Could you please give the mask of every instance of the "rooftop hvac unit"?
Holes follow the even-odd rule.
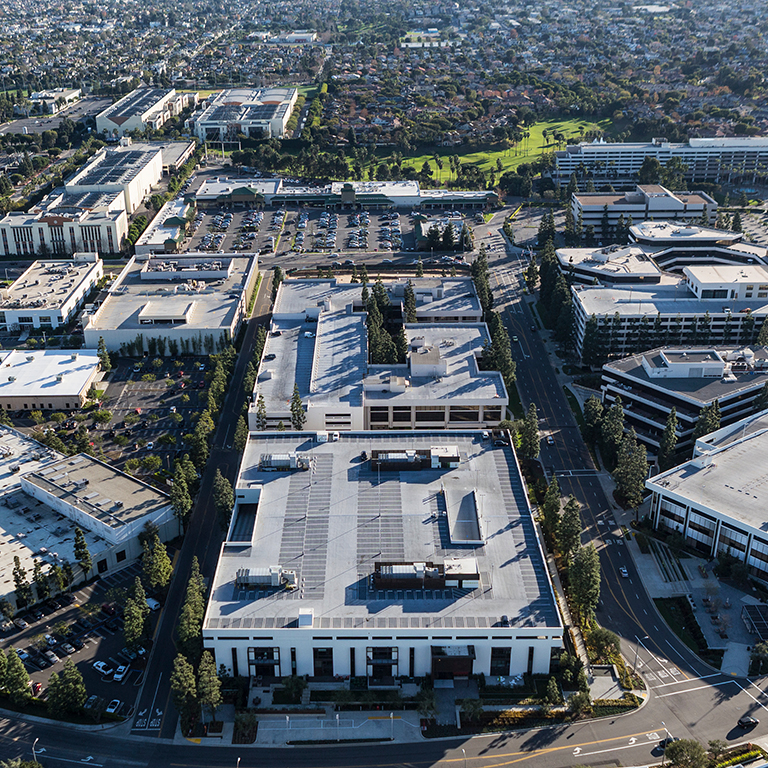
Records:
[[[57,374],[56,377],[57,382],[62,382],[63,380],[63,374]]]
[[[75,352],[71,354],[71,359],[72,361],[76,361],[78,357],[78,353],[76,352]]]
[[[8,377],[8,381],[10,382],[14,382],[16,381],[16,377],[12,375]]]
[[[34,361],[34,356],[32,355],[27,355],[26,358],[27,361],[30,362]]]

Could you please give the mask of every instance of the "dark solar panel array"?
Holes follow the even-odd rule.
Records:
[[[768,641],[768,606],[762,605],[745,605],[743,608],[743,613],[750,624],[761,641]]]

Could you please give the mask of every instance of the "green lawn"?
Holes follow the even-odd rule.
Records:
[[[567,140],[577,139],[585,133],[590,130],[610,131],[612,126],[611,119],[605,119],[596,123],[584,120],[549,120],[538,122],[529,128],[529,137],[525,139],[515,148],[486,151],[469,151],[462,147],[448,148],[439,148],[433,153],[404,158],[403,165],[420,169],[425,161],[432,167],[435,178],[445,182],[450,176],[448,157],[457,153],[463,163],[471,163],[476,165],[483,171],[495,170],[497,158],[502,160],[503,172],[514,169],[522,163],[538,159],[544,151],[554,151],[560,148],[551,139],[549,134],[556,132],[563,134]],[[442,172],[437,167],[433,158],[435,153],[443,160]],[[542,137],[545,129],[548,133],[547,141]]]

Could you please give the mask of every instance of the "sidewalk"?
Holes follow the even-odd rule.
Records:
[[[333,712],[333,707],[327,707],[323,715],[258,715],[258,735],[254,744],[238,745],[243,748],[266,746],[285,746],[301,742],[321,742],[330,743],[356,741],[387,742],[406,743],[421,740],[420,715],[414,710],[375,711]],[[197,744],[203,747],[231,745],[234,731],[234,708],[222,707],[217,714],[217,719],[223,722],[223,734],[199,738],[187,738],[181,732],[180,727],[177,723],[174,744]]]

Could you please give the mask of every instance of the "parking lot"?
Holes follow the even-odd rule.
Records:
[[[142,568],[137,561],[119,572],[90,584],[68,595],[60,595],[18,615],[28,626],[4,631],[0,637],[0,645],[4,650],[17,649],[30,675],[35,696],[45,697],[50,675],[59,671],[65,659],[70,658],[82,674],[88,695],[95,697],[90,708],[95,718],[115,700],[120,702],[113,713],[125,717],[130,716],[142,679],[148,648],[142,653],[134,653],[125,648],[120,606],[106,602],[112,588],[129,588]],[[153,631],[158,615],[153,613],[150,617]],[[98,661],[104,665],[105,673],[99,672]]]
[[[414,221],[409,211],[379,211],[333,212],[316,209],[269,209],[262,211],[222,208],[197,214],[192,235],[184,244],[184,250],[206,250],[222,252],[240,251],[246,253],[274,254],[278,257],[289,253],[342,254],[346,257],[358,253],[383,253],[395,256],[415,250]],[[439,218],[446,214],[436,212],[428,214],[430,218]]]
[[[207,358],[150,358],[139,360],[121,359],[111,374],[105,394],[105,407],[113,413],[112,419],[108,424],[96,426],[97,434],[101,437],[103,450],[121,468],[129,458],[141,459],[149,455],[160,456],[164,470],[172,470],[174,458],[184,452],[183,435],[191,430],[190,420],[191,414],[203,410],[207,397],[205,376],[207,369]]]
[[[744,232],[752,242],[762,246],[768,246],[768,214],[763,210],[757,210],[741,215],[742,227]]]

